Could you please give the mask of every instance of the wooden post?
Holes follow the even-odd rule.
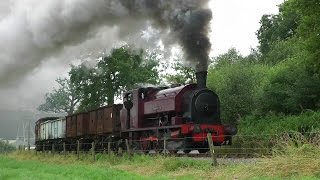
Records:
[[[42,149],[43,155],[45,151],[45,145],[43,143],[42,147],[43,145]]]
[[[95,142],[92,142],[92,153],[93,161],[95,161]]]
[[[125,139],[126,146],[128,155],[131,155],[130,147],[129,144],[128,139]]]
[[[54,157],[55,149],[54,144],[52,144],[52,154]]]
[[[108,154],[112,153],[111,152],[111,142],[108,142]]]
[[[80,157],[80,141],[78,139],[77,144],[77,158],[79,161]]]
[[[165,158],[167,154],[167,139],[168,138],[164,137],[164,154]]]
[[[25,151],[25,145],[23,145],[23,151]]]
[[[30,142],[28,145],[28,152],[30,152]]]
[[[66,143],[64,141],[63,145],[63,149],[64,157],[66,157]]]
[[[118,155],[121,155],[122,153],[122,149],[119,145],[118,150]]]
[[[211,133],[208,133],[207,135],[208,143],[210,150],[210,152],[212,160],[212,164],[213,166],[217,166],[218,164],[216,157],[215,150],[214,152],[214,147],[212,139]]]

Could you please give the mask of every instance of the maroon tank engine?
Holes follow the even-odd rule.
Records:
[[[206,87],[206,83],[207,71],[196,73],[197,80],[197,84],[191,84],[172,88],[162,87],[158,88],[150,87],[137,89],[124,93],[124,107],[121,111],[120,117],[122,132],[128,133],[129,139],[133,140],[156,141],[164,137],[168,137],[172,139],[189,137],[182,142],[171,143],[172,145],[171,149],[178,149],[200,147],[207,146],[206,137],[208,133],[212,133],[213,142],[217,145],[231,142],[231,138],[225,135],[231,135],[235,133],[221,123],[220,114],[220,102],[217,95]]]

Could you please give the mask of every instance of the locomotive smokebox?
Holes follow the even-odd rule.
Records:
[[[196,72],[197,86],[197,88],[206,88],[207,75],[207,71],[198,71],[200,72]]]

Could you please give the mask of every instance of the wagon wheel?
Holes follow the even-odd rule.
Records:
[[[159,140],[155,141],[152,141],[151,144],[152,144],[151,149],[155,151],[157,153],[162,153],[163,149],[164,151],[164,146],[162,145],[164,145],[163,141],[157,141]]]
[[[140,146],[140,150],[144,153],[146,153],[149,149],[150,151],[150,142],[146,140],[143,140],[141,137],[139,142]]]

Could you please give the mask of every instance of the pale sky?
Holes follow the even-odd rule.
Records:
[[[212,51],[211,55],[216,56],[220,54],[224,53],[231,47],[235,47],[241,54],[245,55],[249,54],[251,47],[255,48],[258,44],[258,41],[256,37],[255,32],[259,29],[260,25],[259,23],[260,19],[263,14],[274,14],[278,13],[278,9],[277,5],[281,4],[284,0],[211,0],[209,5],[213,12],[213,18],[211,23],[211,27],[212,31],[210,36],[212,44]]]
[[[210,7],[213,12],[213,18],[211,24],[212,33],[211,31],[210,36],[212,44],[212,49],[211,56],[216,56],[226,52],[229,48],[234,47],[243,55],[247,55],[250,51],[250,47],[257,47],[258,43],[255,33],[259,27],[259,20],[263,14],[274,14],[278,12],[278,5],[284,1],[282,0],[211,0]],[[15,109],[35,109],[43,100],[44,94],[52,90],[52,88],[56,85],[55,80],[56,78],[67,75],[69,67],[70,61],[66,60],[65,61],[55,60],[60,57],[51,57],[51,60],[47,61],[39,66],[20,83],[8,89],[0,91],[0,108]],[[1,19],[1,15],[9,12],[8,7],[1,4],[5,1],[0,1],[0,21]],[[68,51],[70,55],[73,53]]]

